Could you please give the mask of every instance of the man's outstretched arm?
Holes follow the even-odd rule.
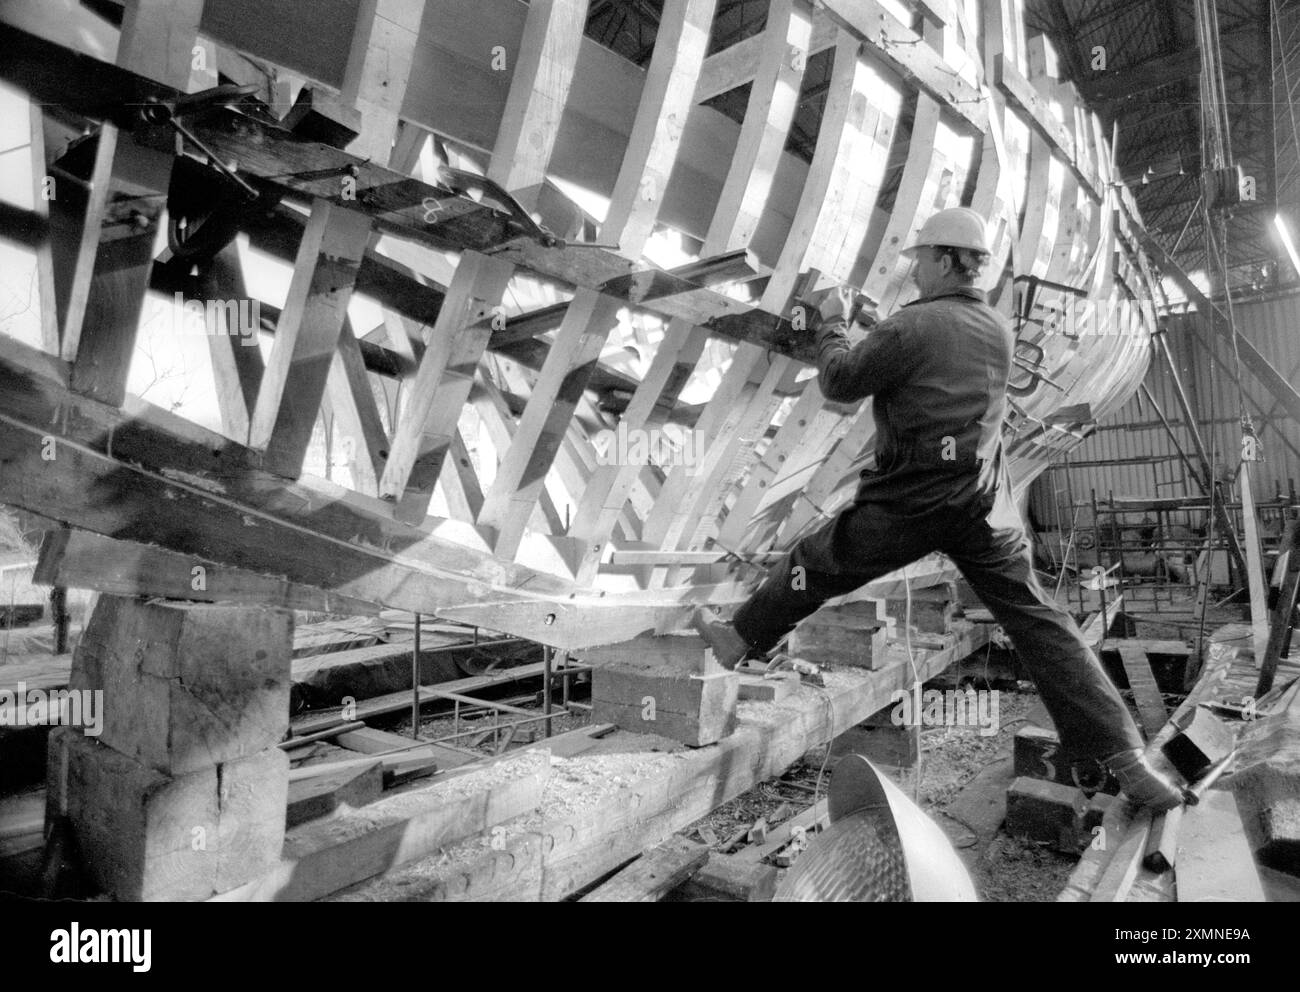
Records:
[[[902,343],[900,321],[892,318],[874,326],[865,339],[851,347],[845,334],[848,322],[840,315],[826,319],[818,330],[816,340],[818,357],[819,385],[825,397],[832,402],[853,402],[881,392],[905,378],[913,357]]]

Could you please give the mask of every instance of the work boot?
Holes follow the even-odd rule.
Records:
[[[723,621],[714,609],[706,607],[700,607],[692,619],[692,625],[713,651],[715,659],[724,669],[733,670],[749,654],[751,647],[735,629],[731,623]]]
[[[1141,749],[1133,749],[1123,751],[1104,759],[1104,763],[1119,782],[1123,794],[1136,805],[1149,807],[1156,812],[1163,812],[1179,806],[1184,800],[1183,792],[1169,777],[1156,770],[1150,763]]]

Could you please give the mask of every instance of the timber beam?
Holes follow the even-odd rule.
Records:
[[[518,832],[511,830],[504,849],[484,853],[479,841],[449,850],[451,866],[419,862],[353,892],[359,898],[395,898],[432,901],[556,901],[571,895],[760,782],[777,777],[810,748],[823,744],[886,706],[896,691],[933,677],[987,643],[989,626],[962,624],[954,646],[938,651],[919,650],[916,671],[904,653],[894,650],[889,664],[877,671],[832,671],[826,689],[800,688],[775,703],[739,703],[736,731],[713,746],[670,754],[638,752],[624,755],[636,767],[619,789],[592,794],[588,785],[583,794],[594,801],[580,812],[529,818]],[[563,767],[572,770],[552,779],[542,797],[560,794],[570,773],[579,782],[587,764],[607,769],[625,735],[618,731],[610,740],[610,754],[569,756]]]
[[[221,109],[190,123],[190,131],[225,161],[235,161],[244,179],[273,194],[307,199],[368,214],[380,231],[442,250],[474,250],[489,253],[562,286],[588,289],[667,318],[681,317],[723,336],[749,342],[811,364],[815,359],[811,342],[793,330],[788,319],[731,298],[671,272],[649,268],[611,251],[542,243],[530,233],[521,235],[520,222],[511,214],[353,156],[328,145],[307,141],[231,109]],[[0,73],[39,100],[67,104],[91,118],[119,123],[126,130],[140,130],[139,140],[150,138],[134,109],[143,103],[175,104],[180,92],[95,59],[72,52],[8,25],[0,25],[0,42],[8,53]]]

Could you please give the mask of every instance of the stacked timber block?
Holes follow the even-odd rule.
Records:
[[[958,605],[958,593],[954,582],[948,581],[932,586],[914,589],[911,596],[911,628],[918,633],[944,635],[948,633]],[[908,601],[904,595],[887,599],[884,604],[887,615],[901,627],[906,623],[908,615]]]
[[[1035,726],[1026,726],[1018,730],[1014,737],[1013,756],[1015,776],[1052,782],[1065,787],[1075,788],[1071,763],[1062,753],[1058,736],[1055,731]],[[1108,772],[1099,791],[1111,795],[1119,793],[1119,784]]]
[[[1212,766],[1228,755],[1235,747],[1235,734],[1226,724],[1205,708],[1198,706],[1185,712],[1174,722],[1179,732],[1163,745],[1163,752],[1173,766],[1190,782],[1194,782]]]
[[[913,726],[895,725],[890,716],[893,711],[892,705],[837,736],[832,742],[831,753],[832,759],[851,754],[859,754],[876,763],[901,768],[914,767],[918,757],[916,737]]]
[[[289,758],[277,745],[288,729],[292,619],[287,611],[257,607],[165,602],[102,595],[74,656],[70,688],[103,692],[101,734],[89,737],[79,727],[60,728],[50,735],[46,819],[67,816],[90,875],[106,892],[120,900],[200,899],[239,886],[279,861],[284,837]]]
[[[657,734],[694,747],[715,743],[734,731],[740,676],[717,665],[708,646],[696,635],[643,636],[621,644],[587,650],[585,661],[593,665],[593,723],[611,723],[633,732]]]
[[[1034,778],[1017,777],[1007,791],[1006,829],[1009,834],[1049,845],[1062,853],[1075,854],[1093,841],[1093,830],[1100,825],[1114,797],[1101,792],[1088,799],[1076,788]]]
[[[883,667],[888,638],[885,619],[879,617],[876,603],[872,601],[854,601],[831,607],[824,607],[800,623],[791,634],[790,653],[794,656],[819,665],[858,667],[873,670]]]

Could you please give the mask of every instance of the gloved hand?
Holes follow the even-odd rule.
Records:
[[[823,322],[829,321],[848,316],[852,307],[854,292],[850,286],[840,285],[827,291],[819,304],[818,309]]]

